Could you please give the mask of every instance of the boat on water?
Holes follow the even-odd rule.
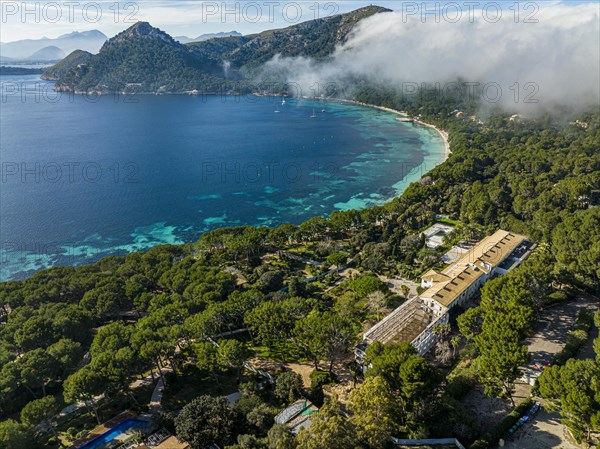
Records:
[[[281,104],[283,107],[286,103],[285,97],[282,97],[282,101]]]
[[[280,113],[280,110],[276,108],[274,111],[274,113]]]
[[[313,107],[313,112],[311,116],[309,117],[312,118],[317,118],[316,112],[314,108]]]

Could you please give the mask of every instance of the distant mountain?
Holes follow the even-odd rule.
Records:
[[[106,35],[98,30],[89,30],[91,31],[78,32],[76,31],[59,36],[57,39],[72,39],[77,38],[96,39],[101,40],[102,38],[105,42],[108,39]]]
[[[203,34],[195,38],[190,38],[186,36],[177,36],[173,39],[183,44],[194,42],[202,42],[210,39],[236,36],[237,37],[242,36],[242,34],[236,31],[232,31],[228,32],[224,32]]]
[[[48,47],[56,47],[63,51],[63,55],[59,59],[78,49],[87,51],[93,53],[97,53],[108,38],[101,32],[96,30],[81,32],[74,32],[60,36],[54,39],[48,38],[23,40],[5,43],[0,43],[0,51],[2,59],[11,60],[31,60],[32,55]]]
[[[63,50],[55,46],[49,46],[41,49],[37,51],[33,54],[28,57],[27,60],[32,61],[58,61],[64,58],[65,54]]]
[[[223,68],[218,64],[191,53],[187,47],[175,41],[171,36],[145,22],[139,22],[110,39],[103,45],[99,53],[76,65],[59,79],[56,85],[56,90],[82,92],[86,91],[111,92],[177,92],[188,91],[213,84],[220,85]],[[63,69],[54,65],[46,72],[49,77],[52,73],[59,72]],[[69,65],[62,62],[63,68]]]
[[[42,79],[51,80],[57,80],[65,76],[73,69],[79,66],[86,64],[93,55],[88,52],[80,50],[76,50],[58,63],[44,70],[42,77]]]
[[[15,59],[13,58],[6,57],[2,55],[0,55],[0,64],[11,64],[15,62]]]
[[[106,42],[98,54],[74,66],[65,74],[60,76],[56,86],[56,90],[82,92],[96,91],[105,93],[126,91],[131,92],[162,92],[179,93],[197,90],[206,93],[242,91],[250,88],[253,72],[276,55],[325,58],[333,52],[337,45],[345,41],[353,28],[359,21],[374,14],[389,11],[385,8],[370,6],[349,13],[306,22],[283,29],[266,31],[258,34],[245,36],[238,35],[211,39],[183,45],[164,32],[145,22],[139,22]],[[59,69],[51,68],[45,73],[52,74],[61,73],[69,64],[63,64]]]

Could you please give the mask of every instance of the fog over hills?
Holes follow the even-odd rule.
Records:
[[[170,35],[146,22],[139,22],[107,41],[99,53],[82,63],[80,58],[69,58],[71,64],[61,64],[60,70],[49,69],[54,73],[46,75],[53,78],[61,74],[56,86],[57,90],[82,92],[96,91],[103,92],[119,92],[134,89],[138,92],[150,93],[161,92],[177,93],[195,91],[215,93],[224,91],[252,89],[251,80],[263,64],[278,55],[312,57],[318,59],[327,58],[348,36],[359,21],[371,15],[390,10],[383,8],[371,6],[348,13],[310,21],[277,30],[271,30],[253,35],[216,38],[184,45],[174,39]]]
[[[568,5],[555,4],[542,7],[536,17],[537,23],[515,22],[513,15],[506,14],[497,22],[493,23],[476,16],[472,23],[466,17],[455,23],[445,20],[436,21],[432,18],[423,22],[419,16],[408,16],[393,12],[377,14],[362,20],[345,43],[338,47],[330,60],[322,62],[300,56],[293,58],[276,57],[267,64],[267,71],[284,73],[287,79],[304,87],[319,84],[351,82],[358,77],[386,85],[409,88],[416,83],[447,83],[459,79],[480,84],[495,83],[503,90],[496,104],[526,112],[540,108],[551,108],[557,104],[575,107],[600,101],[600,16],[598,4]]]
[[[493,22],[477,15],[471,20],[464,18],[457,22],[446,20],[426,20],[373,6],[336,16],[306,22],[283,29],[267,31],[253,35],[218,37],[183,45],[165,33],[146,24],[132,27],[111,40],[112,45],[80,69],[59,81],[59,88],[76,91],[97,90],[121,90],[129,84],[140,85],[146,93],[161,88],[171,92],[218,89],[219,82],[229,89],[228,81],[238,81],[292,83],[304,92],[313,92],[312,86],[336,85],[347,92],[360,81],[413,91],[421,83],[437,83],[440,90],[460,79],[469,85],[486,86],[484,108],[500,106],[523,113],[556,109],[558,105],[579,109],[600,100],[600,13],[596,4],[550,4],[540,9],[533,24],[516,20],[512,14],[504,14],[501,19]],[[168,45],[151,43],[152,38],[158,38]]]

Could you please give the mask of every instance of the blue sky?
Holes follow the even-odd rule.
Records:
[[[54,37],[74,31],[98,29],[110,37],[139,20],[147,21],[174,36],[183,35],[193,37],[206,33],[235,30],[245,34],[292,25],[304,21],[337,13],[341,13],[372,4],[368,1],[356,0],[330,1],[302,0],[244,0],[236,2],[226,1],[176,0],[116,1],[59,0],[13,1],[1,0],[2,13],[0,31],[0,41],[5,42],[29,38]],[[533,2],[525,0],[502,0],[490,1],[484,0],[430,1],[386,0],[373,3],[400,12],[421,14],[424,3],[429,11],[442,10],[446,5],[448,13],[457,10],[451,3],[459,6],[466,19],[471,4],[475,3],[474,9],[489,8],[492,13],[497,3],[508,13],[517,7],[524,14],[532,10],[528,3],[542,8],[561,2],[557,0],[544,0]],[[600,5],[599,0],[569,0],[562,3],[573,5],[583,3],[594,3]]]

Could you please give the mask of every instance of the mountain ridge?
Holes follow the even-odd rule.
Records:
[[[43,48],[37,51],[33,54],[29,56],[28,60],[33,61],[55,61],[63,59],[65,55],[64,51],[58,47],[52,45]]]
[[[236,31],[231,31],[227,32],[209,33],[199,35],[195,38],[191,38],[186,36],[175,36],[174,39],[182,44],[186,44],[194,42],[202,42],[211,39],[215,39],[229,37],[240,37],[243,35]]]
[[[57,80],[56,89],[60,91],[109,93],[127,91],[134,85],[137,92],[150,93],[167,93],[202,92],[207,93],[239,91],[247,90],[255,71],[266,62],[278,55],[290,57],[303,56],[319,59],[329,56],[339,44],[343,43],[357,23],[361,20],[374,14],[391,11],[383,7],[370,6],[347,13],[305,22],[282,29],[270,30],[247,36],[233,36],[210,39],[183,45],[165,32],[145,22],[138,22],[105,42],[98,54],[72,67]],[[57,71],[50,68],[48,73]]]

